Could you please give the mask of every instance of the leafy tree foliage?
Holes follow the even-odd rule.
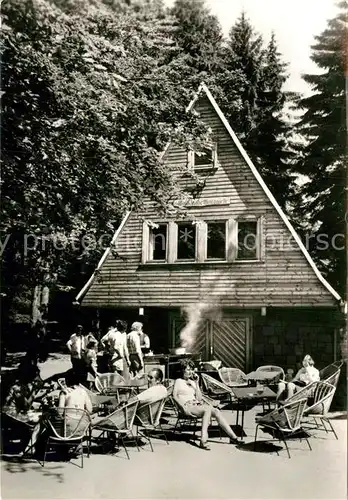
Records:
[[[298,167],[299,172],[309,177],[308,182],[302,186],[303,203],[298,210],[308,214],[303,227],[308,231],[312,228],[314,238],[310,239],[312,252],[321,268],[333,285],[343,294],[344,288],[345,264],[344,239],[345,230],[344,205],[344,192],[346,169],[346,146],[347,134],[346,119],[345,78],[347,55],[347,9],[348,5],[346,1],[340,3],[341,10],[335,18],[328,21],[327,28],[319,35],[315,37],[311,58],[322,72],[318,74],[306,74],[303,78],[311,86],[313,93],[299,101],[304,113],[299,124],[299,129],[306,141]]]
[[[193,115],[184,112],[187,97],[178,84],[180,77],[177,60],[172,57],[173,44],[168,38],[164,19],[159,14],[160,2],[155,2],[152,10],[133,9],[123,2],[76,0],[51,2],[44,0],[12,0],[3,4],[4,32],[2,43],[2,71],[3,105],[2,138],[3,167],[2,186],[2,243],[6,242],[3,270],[4,292],[13,296],[23,283],[30,287],[44,279],[64,281],[71,263],[95,261],[101,250],[93,243],[106,234],[102,241],[105,247],[121,215],[129,208],[139,209],[146,192],[166,210],[177,193],[177,186],[158,156],[172,134],[182,141],[189,141],[196,135],[204,134],[205,130]]]
[[[160,154],[170,137],[189,146],[206,144],[210,135],[193,113],[185,114],[185,108],[201,80],[207,83],[248,152],[253,157],[276,197],[284,206],[291,187],[289,133],[282,114],[289,96],[281,89],[287,76],[273,36],[267,48],[243,14],[232,29],[227,44],[223,39],[219,22],[206,7],[203,0],[176,0],[173,8],[167,11],[162,0],[5,0],[3,4],[2,75],[3,102],[2,141],[3,164],[2,193],[3,290],[7,295],[9,308],[18,307],[18,292],[22,290],[27,304],[34,284],[46,282],[79,287],[108,243],[121,217],[127,209],[140,209],[146,193],[166,211],[177,210],[173,203],[180,195],[180,188],[160,159]]]

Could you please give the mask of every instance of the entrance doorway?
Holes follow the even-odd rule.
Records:
[[[193,345],[190,350],[194,353],[200,353],[203,360],[217,359],[222,361],[223,366],[239,368],[246,372],[249,369],[251,360],[251,318],[225,313],[220,321],[204,320],[198,325]],[[185,318],[181,316],[179,312],[171,312],[171,331],[172,347],[180,347],[180,332],[184,327],[186,323]]]

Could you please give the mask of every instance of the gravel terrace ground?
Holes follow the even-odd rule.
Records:
[[[339,437],[337,441],[332,433],[315,432],[310,440],[313,451],[309,451],[306,442],[290,441],[291,459],[288,459],[285,449],[281,449],[278,456],[266,447],[254,452],[248,443],[252,443],[255,427],[254,422],[255,414],[260,411],[260,406],[246,412],[245,429],[247,434],[244,447],[239,448],[229,444],[226,438],[211,437],[211,451],[201,450],[196,446],[183,440],[170,440],[169,446],[161,439],[153,439],[154,453],[147,446],[139,452],[134,448],[129,448],[131,459],[127,460],[122,450],[115,455],[92,454],[90,458],[85,458],[83,470],[76,466],[77,461],[65,462],[47,462],[44,468],[36,461],[2,460],[1,465],[2,487],[1,498],[9,499],[188,499],[342,499],[347,497],[347,418],[341,414],[332,414],[332,422]],[[41,368],[43,378],[71,367],[66,355],[53,355]],[[231,424],[235,422],[235,414],[227,410],[225,414]],[[266,439],[266,435],[260,432],[258,440]]]

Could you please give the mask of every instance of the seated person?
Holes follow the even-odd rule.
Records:
[[[6,421],[9,420],[12,431],[16,432],[12,426],[11,417],[23,424],[27,430],[33,430],[30,438],[30,433],[25,436],[29,441],[24,451],[20,451],[19,455],[22,455],[30,450],[37,439],[39,427],[39,423],[42,413],[41,411],[35,411],[33,406],[35,397],[41,387],[42,383],[37,366],[28,367],[24,370],[20,369],[15,383],[11,388],[6,398],[5,403],[2,409],[2,425],[6,426]],[[7,415],[9,419],[5,419]]]
[[[202,395],[198,383],[198,378],[194,373],[194,363],[188,359],[181,362],[182,378],[178,378],[175,382],[173,390],[173,397],[178,405],[186,415],[200,418],[202,416],[202,423],[200,448],[207,450],[210,449],[207,443],[208,439],[208,427],[213,416],[216,419],[218,424],[226,433],[230,438],[230,442],[236,444],[237,442],[237,437],[231,429],[229,425],[225,420],[220,410],[202,401]]]
[[[48,424],[48,419],[53,418],[55,422],[55,427],[57,430],[57,423],[61,424],[61,431],[65,430],[67,435],[77,431],[80,423],[81,415],[79,411],[74,414],[74,409],[86,409],[89,413],[92,409],[92,404],[85,388],[79,384],[79,375],[70,369],[67,373],[67,387],[61,378],[58,382],[61,388],[59,396],[59,407],[54,406],[53,399],[50,394],[43,400],[43,414],[42,418],[37,424],[32,433],[31,440],[31,449],[32,453],[38,452],[40,453],[44,451],[49,434],[52,432]],[[65,407],[73,410],[65,418],[65,426],[63,425],[64,421],[64,411]]]
[[[141,406],[149,403],[153,403],[167,397],[168,393],[166,388],[163,384],[163,374],[162,370],[158,368],[154,368],[147,376],[148,382],[148,389],[147,389],[136,396],[136,398],[139,402],[139,406]]]
[[[68,375],[66,382],[66,386],[63,381],[59,381],[61,388],[59,396],[58,408],[54,407],[48,410],[47,417],[53,416],[56,422],[59,417],[65,420],[65,430],[68,435],[77,431],[78,431],[82,414],[79,410],[86,410],[89,415],[92,411],[92,403],[86,390],[83,386],[79,384],[81,376],[72,370]],[[67,415],[64,411],[65,409],[69,409],[69,413]],[[85,425],[83,421],[82,423],[83,427]]]
[[[148,388],[142,392],[132,397],[118,405],[113,407],[110,413],[125,405],[134,401],[139,401],[139,406],[141,406],[158,401],[167,397],[168,393],[166,388],[163,384],[163,372],[158,368],[153,368],[147,377],[148,379]],[[96,424],[105,418],[105,416],[101,416],[93,415],[92,419],[92,423]]]
[[[286,393],[286,399],[291,398],[296,391],[297,391],[299,387],[303,387],[312,383],[320,380],[319,370],[314,367],[314,361],[310,355],[306,355],[302,362],[302,367],[291,381],[280,381],[278,384],[277,397],[277,401],[281,397]]]
[[[37,422],[38,418],[38,414],[32,412],[32,406],[36,395],[42,385],[42,382],[39,375],[39,370],[34,366],[26,369],[20,370],[16,381],[10,389],[5,401],[2,412],[7,414],[25,423]]]
[[[84,409],[91,413],[92,411],[92,404],[89,396],[86,390],[79,384],[80,380],[79,376],[74,372],[70,372],[66,382],[67,382],[67,387],[61,386],[61,390],[59,398],[58,408],[69,408]]]

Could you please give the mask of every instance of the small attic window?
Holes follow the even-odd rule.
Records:
[[[194,166],[197,167],[213,164],[214,160],[213,150],[209,148],[205,148],[201,151],[195,151],[194,154]]]
[[[217,168],[217,149],[216,145],[212,148],[204,148],[199,151],[190,151],[188,157],[189,166],[197,171],[202,170],[209,170]]]

